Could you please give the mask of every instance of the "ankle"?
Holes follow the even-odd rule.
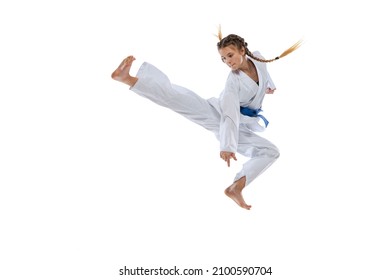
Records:
[[[123,83],[131,87],[134,86],[138,79],[139,78],[129,76],[125,78],[121,77],[123,78],[112,78]]]
[[[138,79],[139,78],[130,76],[126,79],[125,83],[131,87],[135,85],[138,80]]]

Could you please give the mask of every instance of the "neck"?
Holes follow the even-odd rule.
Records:
[[[250,60],[246,58],[244,58],[245,62],[242,65],[241,70],[245,72],[251,72],[253,66],[251,64]]]
[[[253,63],[250,59],[248,59],[247,57],[246,62],[244,66],[241,70],[247,73],[249,73],[256,72],[255,67]]]
[[[256,68],[254,64],[250,59],[246,59],[246,66],[244,68],[240,69],[245,73],[252,79],[257,83],[259,81],[257,72]]]

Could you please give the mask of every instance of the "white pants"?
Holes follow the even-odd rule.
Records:
[[[130,89],[141,96],[145,97],[158,104],[174,111],[185,117],[195,123],[213,132],[219,140],[220,114],[217,109],[207,100],[202,98],[188,89],[177,85],[171,84],[167,76],[154,66],[144,61],[137,73],[138,80],[136,84]],[[244,176],[246,177],[246,185],[250,184],[253,180],[269,167],[279,156],[279,152],[276,146],[269,141],[259,136],[244,126],[240,126],[239,130],[238,153],[250,158],[243,166],[242,170],[237,174],[234,180],[235,181]]]

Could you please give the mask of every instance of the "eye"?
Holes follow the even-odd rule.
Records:
[[[226,58],[225,57],[221,57],[222,62],[226,63],[224,62],[226,62]]]

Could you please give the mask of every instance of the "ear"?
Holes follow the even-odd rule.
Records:
[[[245,48],[243,47],[241,47],[240,53],[241,55],[245,55],[246,53]]]

